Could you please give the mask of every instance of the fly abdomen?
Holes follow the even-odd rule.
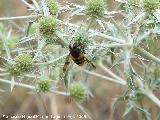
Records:
[[[74,61],[77,65],[82,66],[84,64],[85,60],[83,59],[82,61],[78,61],[74,60]]]
[[[82,66],[84,64],[85,60],[85,58],[83,54],[81,54],[78,58],[74,58],[73,60],[77,65]]]

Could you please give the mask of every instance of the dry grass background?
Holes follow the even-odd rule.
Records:
[[[91,116],[94,120],[138,120],[138,114],[139,113],[135,112],[130,113],[126,118],[122,117],[123,112],[125,107],[125,103],[122,103],[118,105],[115,113],[114,116],[111,111],[111,106],[114,98],[115,98],[123,93],[125,89],[118,85],[110,82],[99,79],[100,78],[89,77],[88,83],[95,97],[85,101],[83,104],[87,110],[87,111]],[[0,83],[0,88],[4,89],[6,91],[0,93],[0,120],[3,120],[2,116],[3,114],[8,115],[21,115],[23,114],[28,115],[32,115],[36,114],[41,115],[45,115],[44,112],[45,114],[43,107],[42,102],[39,98],[34,92],[32,93],[26,89],[19,87],[15,87],[13,91],[11,93],[10,90],[10,86],[5,84]],[[67,98],[59,95],[48,93],[41,95],[41,97],[43,100],[47,109],[48,113],[54,115],[72,115],[83,114],[76,106],[73,102],[68,102]],[[25,15],[29,14],[25,5],[19,0],[1,0],[0,3],[0,16],[16,16]],[[156,119],[153,115],[159,112],[158,108],[152,103],[147,100],[146,101],[147,105],[153,113],[152,118],[153,120],[157,120]],[[112,0],[108,1],[106,1],[110,4],[108,5],[110,10],[114,8],[114,3]],[[19,25],[23,25],[25,21],[21,21],[19,20],[15,22],[19,24]],[[97,67],[96,71],[100,72],[105,75],[106,75],[103,71],[98,68]],[[76,0],[67,0],[71,2]],[[15,119],[13,120],[17,120],[19,119]],[[62,119],[60,120],[64,120],[66,119]],[[7,23],[10,24],[10,22]],[[83,119],[86,120],[88,119]]]

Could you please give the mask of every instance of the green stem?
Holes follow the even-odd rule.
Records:
[[[24,76],[31,78],[41,78],[41,76],[33,74],[24,74]]]
[[[156,57],[142,48],[138,47],[134,47],[136,48],[134,50],[142,55],[148,59],[149,59],[155,62],[160,64],[160,59]]]
[[[124,48],[122,47],[132,47],[133,45],[129,43],[123,44],[118,44],[114,43],[116,44],[111,44],[104,46],[108,48],[120,47]]]
[[[91,26],[94,21],[94,20],[95,19],[91,18],[87,27],[86,32],[88,32]]]
[[[32,26],[33,22],[29,22],[26,32],[26,37],[30,36],[29,35],[30,30]],[[30,42],[30,40],[28,41],[27,42],[28,47],[32,50],[33,53],[34,51]]]
[[[126,85],[126,82],[125,81],[121,81],[114,79],[110,77],[105,76],[97,73],[93,72],[83,69],[82,70],[82,71],[90,75],[104,79],[118,84],[125,85]]]
[[[59,94],[60,95],[69,96],[71,94],[64,92],[53,90],[48,90],[52,93]]]
[[[7,20],[11,20],[24,19],[36,18],[41,16],[43,15],[31,15],[27,16],[23,16],[9,17],[2,17],[1,16],[0,21]]]
[[[9,73],[0,73],[0,76],[4,76],[9,75]]]
[[[116,38],[112,36],[107,35],[97,31],[90,29],[88,31],[97,35],[98,36],[105,38],[111,41],[120,43],[124,43],[126,42],[122,39]],[[9,17],[2,17],[1,16],[0,21],[5,20],[10,20],[25,19],[36,18],[41,16],[43,15],[38,14],[40,15],[33,15],[27,16],[23,16]],[[61,24],[63,24],[67,26],[69,26],[75,28],[79,28],[79,26],[71,23],[67,23],[62,21],[62,20],[57,19],[56,21]]]
[[[36,65],[46,65],[53,64],[53,63],[58,61],[63,58],[67,56],[69,53],[68,53],[66,54],[65,54],[61,56],[60,57],[47,62],[37,63],[33,64]]]
[[[104,66],[100,60],[99,64],[100,68],[101,68],[107,73],[111,76],[120,81],[126,84],[126,81],[125,81],[121,78],[115,74],[110,70],[105,67]]]
[[[7,56],[10,61],[11,57],[10,51],[7,45],[7,41],[6,43],[7,39],[8,38],[1,33],[0,34],[0,38],[2,39],[3,45],[5,49]]]
[[[104,38],[109,39],[107,40],[119,43],[125,43],[125,41],[121,39],[113,37],[114,36],[110,36],[99,32],[94,31],[96,35],[101,37]],[[92,31],[88,30],[91,32],[94,32]]]
[[[155,96],[151,90],[144,90],[144,92],[143,93],[151,100],[160,108],[160,100]]]
[[[14,85],[20,86],[26,88],[30,89],[35,90],[35,87],[30,85],[25,84],[16,82],[14,82]],[[0,78],[0,82],[11,84],[13,84],[13,82],[9,80],[1,79]]]
[[[144,112],[140,112],[142,111],[138,112],[141,114],[140,119],[144,120],[145,119],[145,115]],[[144,109],[143,102],[143,98],[139,100],[140,105],[142,109]]]
[[[111,41],[119,43],[124,43],[126,42],[122,39],[116,38],[112,36],[107,35],[103,33],[90,29],[88,30],[90,33],[94,33],[94,34],[103,38],[105,38]],[[60,24],[61,24],[75,28],[77,28],[77,30],[80,26],[70,23],[63,22],[62,20],[57,19],[56,21]]]

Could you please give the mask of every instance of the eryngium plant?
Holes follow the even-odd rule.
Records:
[[[0,32],[0,51],[2,62],[0,68],[0,81],[7,84],[7,83],[11,84],[11,91],[14,85],[28,88],[32,90],[43,92],[48,92],[69,96],[74,99],[74,102],[86,113],[82,105],[78,105],[86,100],[86,95],[91,99],[90,95],[92,95],[87,85],[88,75],[107,80],[126,88],[126,91],[113,102],[113,112],[117,107],[117,103],[122,102],[126,102],[126,107],[122,116],[124,117],[132,111],[137,111],[142,118],[148,120],[152,119],[152,113],[143,101],[148,98],[160,109],[160,101],[158,97],[160,86],[160,60],[159,56],[160,52],[160,31],[159,0],[143,0],[139,1],[135,0],[128,0],[124,1],[120,0],[116,0],[114,3],[115,10],[111,10],[105,1],[101,0],[91,0],[85,1],[83,5],[80,5],[63,1],[65,3],[49,0],[41,0],[38,2],[32,0],[33,4],[32,5],[23,0],[21,0],[29,9],[32,14],[27,16],[7,17],[1,17]],[[27,19],[24,23],[26,30],[21,32],[16,38],[22,37],[18,41],[14,39],[10,41],[16,34],[9,29],[4,27],[3,21],[12,20],[16,20],[18,19]],[[69,45],[73,46],[74,42],[78,43],[78,47],[83,46],[84,49],[80,51],[82,57],[84,54],[84,64],[80,66],[72,61],[73,56],[67,57],[66,56],[70,55]],[[96,66],[97,69],[100,69],[107,73],[107,75],[103,75],[95,69],[92,68],[91,64]],[[67,63],[66,71],[62,71],[64,63]],[[30,84],[25,82],[25,78],[30,78]],[[63,80],[64,84],[59,85]],[[80,55],[77,54],[79,60]],[[7,80],[9,78],[13,81]],[[75,19],[77,17],[80,19]]]

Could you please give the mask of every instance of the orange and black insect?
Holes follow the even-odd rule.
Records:
[[[76,41],[73,45],[69,44],[69,49],[70,53],[69,54],[66,58],[66,60],[63,68],[63,72],[65,72],[67,68],[67,67],[70,63],[72,59],[74,62],[75,63],[80,66],[83,66],[85,62],[89,62],[87,63],[91,64],[91,65],[94,69],[95,67],[92,62],[91,62],[86,58],[84,54],[85,54],[85,50],[83,45],[79,43],[76,43]]]

